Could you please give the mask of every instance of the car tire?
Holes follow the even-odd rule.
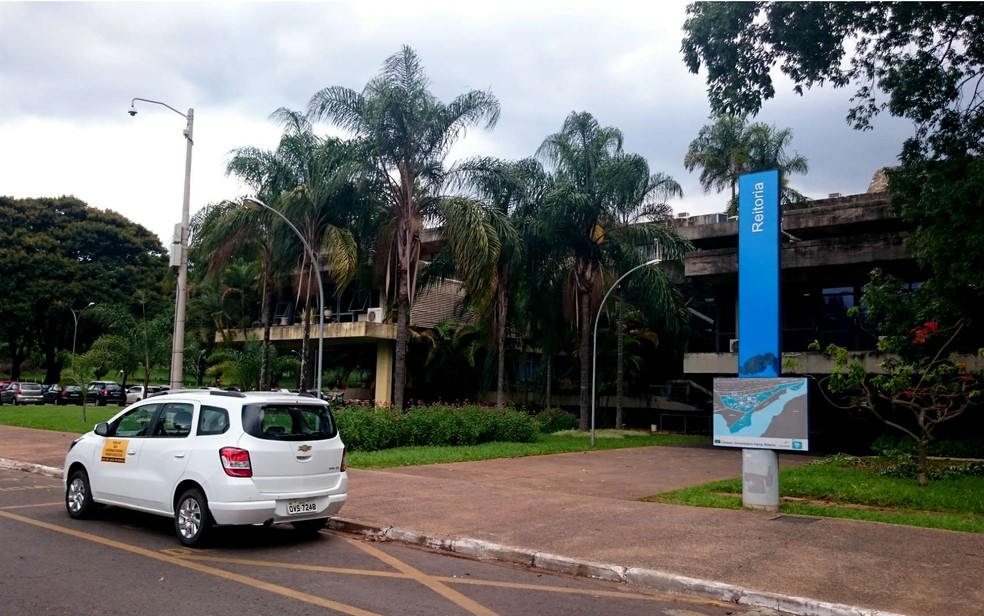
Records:
[[[303,535],[315,535],[327,525],[328,519],[326,518],[319,518],[321,519],[304,520],[291,523],[296,532]]]
[[[97,401],[97,406],[106,406],[106,400],[102,398],[98,398]]]
[[[66,508],[69,516],[74,519],[83,519],[90,516],[96,505],[92,499],[91,490],[88,475],[84,469],[77,469],[70,474],[66,488]]]
[[[56,399],[55,401],[55,405],[58,406],[62,406],[65,404],[60,399]]]
[[[211,533],[212,522],[206,498],[201,490],[197,488],[193,488],[184,492],[178,500],[174,517],[175,531],[178,539],[181,544],[188,547],[202,547]]]

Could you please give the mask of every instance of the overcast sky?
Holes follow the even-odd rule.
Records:
[[[626,151],[646,156],[652,171],[668,173],[682,185],[685,197],[671,203],[676,213],[723,212],[727,195],[702,193],[697,172],[687,173],[682,162],[689,143],[709,120],[704,77],[688,73],[680,52],[685,2],[564,1],[437,2],[206,2],[184,3],[104,2],[0,2],[0,194],[20,198],[72,195],[97,208],[114,210],[159,235],[166,248],[180,219],[185,163],[184,118],[162,106],[137,102],[138,116],[126,113],[134,96],[163,102],[183,113],[195,109],[191,196],[191,214],[208,203],[246,195],[249,191],[224,173],[229,151],[242,145],[273,149],[282,130],[268,116],[280,107],[304,111],[313,93],[336,84],[360,91],[378,73],[385,58],[409,44],[421,58],[435,94],[444,102],[470,89],[490,90],[501,101],[501,120],[491,132],[473,127],[455,149],[453,156],[487,155],[516,160],[533,154],[547,135],[558,131],[570,111],[588,111],[603,125],[622,129]],[[793,130],[792,150],[808,158],[810,173],[789,178],[793,187],[813,198],[865,192],[876,168],[894,164],[902,142],[913,130],[906,122],[881,117],[870,132],[853,132],[845,121],[850,90],[814,89],[801,98],[785,83],[778,84],[778,94],[755,120]]]

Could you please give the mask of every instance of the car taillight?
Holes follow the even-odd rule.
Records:
[[[343,447],[343,454],[340,469],[341,472],[345,472],[347,469],[347,464],[346,457],[347,451]]]
[[[221,448],[219,452],[223,468],[226,474],[232,477],[251,477],[252,473],[249,452],[243,449],[231,447]]]

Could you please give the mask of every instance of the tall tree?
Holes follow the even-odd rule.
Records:
[[[793,173],[806,173],[808,169],[807,159],[797,153],[788,154],[786,149],[792,138],[792,132],[789,128],[780,130],[763,123],[749,123],[746,117],[726,115],[718,117],[713,123],[703,127],[696,138],[690,144],[684,159],[684,165],[688,172],[700,167],[700,183],[705,193],[730,189],[730,198],[725,212],[730,216],[737,215],[738,198],[737,189],[739,175],[772,169],[780,169],[782,181],[780,196],[783,209],[790,209],[802,206],[809,200],[789,186],[788,176]]]
[[[882,111],[913,121],[916,134],[905,142],[900,155],[901,166],[887,174],[893,206],[917,227],[910,245],[921,265],[932,267],[932,284],[946,300],[962,308],[966,324],[960,336],[984,340],[984,332],[975,321],[980,301],[984,301],[984,270],[977,265],[984,259],[984,243],[979,222],[984,215],[984,84],[984,5],[977,2],[754,2],[732,3],[701,2],[688,5],[683,46],[684,60],[694,74],[705,69],[712,112],[720,114],[755,114],[775,93],[772,68],[777,67],[792,81],[793,91],[800,94],[817,84],[856,88],[846,119],[858,130],[872,129],[872,119]]]
[[[591,398],[591,336],[593,319],[603,292],[603,273],[605,269],[626,271],[646,261],[642,251],[654,246],[667,259],[679,258],[690,244],[667,226],[651,221],[625,226],[618,225],[618,188],[624,173],[638,163],[637,158],[622,152],[622,133],[614,127],[602,127],[590,113],[573,111],[566,119],[560,132],[548,136],[537,153],[554,166],[555,183],[543,209],[543,224],[549,231],[553,246],[568,257],[575,294],[580,341],[578,354],[580,363],[580,429],[589,429]],[[669,330],[680,326],[679,294],[671,282],[657,269],[647,269],[636,278],[651,309]]]
[[[353,279],[358,263],[358,247],[354,234],[346,227],[356,215],[354,206],[360,202],[354,176],[356,168],[354,146],[337,139],[317,137],[305,115],[282,107],[271,115],[285,130],[274,152],[246,146],[235,150],[227,168],[228,173],[239,177],[256,191],[257,196],[292,222],[315,254],[312,260],[295,234],[274,214],[266,210],[249,213],[250,223],[244,218],[235,218],[229,221],[261,225],[271,242],[263,248],[271,272],[278,271],[274,260],[288,253],[297,257],[290,261],[297,270],[295,289],[303,321],[300,388],[307,389],[311,386],[310,344],[312,319],[316,313],[309,304],[319,288],[315,276],[321,277],[323,261],[327,262],[328,276],[338,289],[343,289]],[[264,331],[261,378],[264,387],[269,387],[269,338],[271,299],[273,276],[267,275],[263,315]]]
[[[402,409],[406,379],[406,354],[409,319],[417,284],[421,233],[426,216],[433,209],[440,194],[446,175],[444,163],[450,148],[469,126],[484,120],[490,129],[499,118],[499,103],[490,93],[476,90],[460,95],[445,105],[432,94],[421,61],[414,50],[406,46],[384,62],[382,72],[367,84],[361,93],[341,86],[330,86],[316,93],[309,102],[308,115],[313,119],[330,121],[363,140],[373,169],[384,184],[386,197],[395,229],[387,261],[396,267],[397,335],[393,385],[393,405]]]
[[[92,207],[74,197],[23,199],[0,197],[0,226],[5,236],[0,245],[0,276],[6,289],[16,289],[17,293],[6,293],[0,305],[0,337],[6,341],[13,378],[19,378],[22,363],[32,352],[39,351],[44,356],[47,382],[59,382],[64,350],[71,350],[76,329],[70,308],[79,309],[94,301],[97,305],[120,304],[136,314],[140,304],[134,300],[139,290],[145,292],[149,314],[155,314],[172,301],[163,293],[168,272],[166,254],[158,238],[145,228],[113,212]],[[76,350],[82,353],[99,333],[88,317],[79,321]]]
[[[443,208],[445,223],[443,229],[449,246],[455,257],[457,274],[462,281],[472,309],[489,322],[496,353],[496,407],[501,409],[505,405],[506,341],[510,315],[510,299],[522,295],[524,261],[527,257],[523,236],[524,217],[530,203],[541,195],[546,177],[541,165],[536,160],[508,161],[491,158],[476,158],[462,164],[460,180],[474,191],[475,201],[460,199],[451,207]]]

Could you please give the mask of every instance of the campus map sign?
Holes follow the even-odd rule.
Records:
[[[713,441],[715,445],[736,447],[808,451],[807,378],[719,378],[714,380]]]

